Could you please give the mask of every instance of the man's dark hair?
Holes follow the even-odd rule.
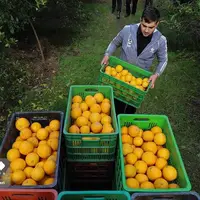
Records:
[[[143,20],[143,18],[145,22],[148,23],[154,22],[158,22],[160,18],[160,13],[158,9],[154,7],[151,6],[147,6],[143,12],[142,15],[141,19]]]

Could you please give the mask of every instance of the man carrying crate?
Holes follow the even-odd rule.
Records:
[[[101,64],[107,65],[109,61],[109,57],[114,53],[117,48],[121,46],[121,52],[120,59],[140,67],[145,70],[149,71],[153,61],[156,56],[158,60],[158,64],[155,72],[149,79],[152,85],[151,87],[154,88],[156,80],[162,73],[165,69],[167,65],[168,60],[167,47],[167,40],[157,29],[158,23],[159,25],[160,15],[159,11],[155,8],[151,6],[147,6],[145,10],[144,10],[142,14],[140,23],[136,24],[126,25],[118,34],[112,41],[109,45],[105,53],[105,55],[101,62]],[[117,114],[122,113],[133,114],[136,110],[135,108],[115,99],[115,103],[116,109]]]

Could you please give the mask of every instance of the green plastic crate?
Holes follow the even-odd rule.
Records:
[[[125,103],[135,107],[138,108],[140,107],[151,85],[150,83],[147,89],[148,90],[143,91],[120,80],[105,73],[105,67],[107,66],[102,66],[100,70],[99,83],[102,85],[110,85],[113,87],[114,93],[115,98]],[[117,58],[113,56],[112,55],[109,59],[109,66],[115,67],[117,65],[122,65],[124,69],[128,69],[130,73],[136,77],[145,78],[149,78],[152,74],[152,73],[141,68],[126,62]]]
[[[169,121],[167,116],[163,115],[154,115],[138,114],[128,115],[124,114],[120,114],[119,116],[118,114],[119,136],[119,148],[117,158],[118,160],[116,161],[118,166],[116,168],[116,175],[117,189],[119,190],[123,190],[127,191],[131,193],[140,192],[186,192],[191,190],[191,185],[182,160],[172,129]],[[126,182],[124,170],[124,160],[122,150],[121,126],[129,126],[131,125],[136,125],[140,128],[144,130],[147,130],[152,128],[152,127],[157,125],[161,127],[166,136],[167,140],[166,145],[165,143],[166,148],[168,148],[170,152],[170,158],[168,162],[177,169],[178,175],[177,180],[176,178],[178,185],[179,183],[180,188],[170,189],[139,189],[141,188],[135,189],[129,188],[126,184]]]
[[[130,194],[124,191],[86,191],[68,192],[62,191],[58,196],[58,200],[130,200]]]
[[[67,157],[68,161],[81,161],[85,162],[106,161],[115,161],[115,155],[117,142],[118,130],[116,115],[114,103],[113,90],[111,86],[87,85],[74,85],[70,87],[70,88],[66,113],[63,132],[64,132],[65,143],[67,148]],[[71,107],[71,102],[74,95],[79,95],[83,98],[88,95],[93,95],[98,92],[101,92],[106,98],[110,99],[111,103],[111,110],[112,124],[115,132],[108,134],[81,134],[69,133],[68,130],[71,124],[71,119],[70,115]]]

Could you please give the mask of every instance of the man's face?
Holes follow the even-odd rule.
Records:
[[[141,31],[143,35],[143,36],[147,37],[152,34],[157,27],[159,23],[160,22],[152,22],[148,23],[144,21],[146,20],[142,19],[140,23],[141,25]]]

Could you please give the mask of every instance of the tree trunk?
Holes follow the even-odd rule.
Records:
[[[44,54],[42,49],[41,44],[36,31],[30,19],[29,22],[31,26],[37,41],[38,45],[41,55],[42,59],[42,63],[45,64],[45,59]]]

